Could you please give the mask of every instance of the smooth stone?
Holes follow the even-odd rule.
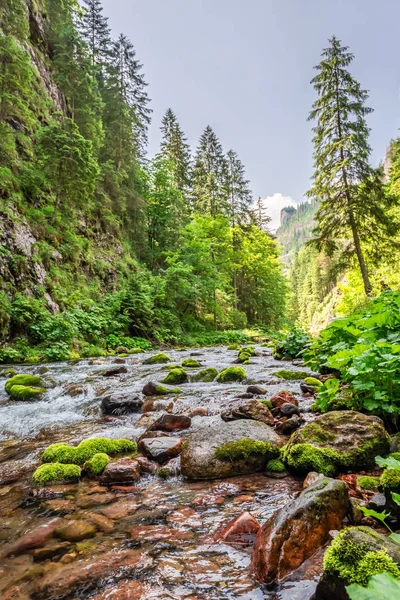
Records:
[[[103,397],[101,400],[101,409],[103,414],[108,415],[122,415],[140,412],[143,404],[143,399],[136,395],[130,397],[123,394],[111,394]]]
[[[226,422],[235,420],[248,419],[261,422],[270,425],[274,425],[274,418],[267,406],[266,406],[258,400],[254,398],[250,400],[245,400],[235,399],[229,403],[226,409],[221,412],[221,418]]]
[[[234,543],[246,546],[248,546],[252,544],[261,526],[255,518],[248,512],[243,512],[238,516],[227,524],[223,524],[217,531],[214,536],[214,542],[223,541],[227,543]]]
[[[247,388],[246,392],[255,395],[266,395],[267,391],[266,389],[255,385],[251,385]]]
[[[72,542],[78,542],[90,538],[94,537],[96,533],[96,528],[85,520],[72,520],[58,527],[54,531],[54,535],[59,538],[65,541]]]
[[[298,406],[298,401],[292,392],[286,391],[281,391],[274,395],[270,400],[274,408],[280,408],[283,404],[288,403]]]
[[[191,418],[185,415],[181,415],[165,414],[149,427],[148,431],[161,431],[170,432],[182,430],[187,429],[191,426]]]
[[[149,458],[156,461],[161,464],[162,464],[168,460],[177,456],[181,453],[183,441],[179,438],[171,437],[158,437],[156,438],[149,438],[141,439],[138,444],[138,449]]]
[[[140,479],[140,467],[137,460],[126,457],[120,459],[115,462],[110,462],[106,467],[100,479],[100,483],[108,485],[113,484],[122,484],[134,482]]]

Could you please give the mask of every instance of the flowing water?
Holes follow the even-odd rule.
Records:
[[[291,476],[281,479],[274,479],[258,474],[211,481],[187,482],[180,476],[165,480],[153,475],[144,475],[136,486],[117,486],[111,489],[85,478],[80,483],[39,488],[32,486],[31,476],[45,446],[55,442],[77,443],[88,437],[128,438],[134,440],[146,430],[150,419],[139,414],[116,417],[102,417],[99,397],[110,390],[127,396],[138,395],[147,381],[158,381],[166,374],[161,365],[142,365],[143,360],[153,353],[147,353],[124,358],[128,372],[111,378],[102,377],[101,370],[115,366],[112,358],[95,361],[82,360],[77,364],[64,363],[17,367],[18,372],[41,374],[48,389],[42,400],[31,402],[9,401],[4,390],[5,379],[0,380],[0,592],[3,600],[53,599],[140,600],[150,599],[201,600],[310,600],[321,570],[321,554],[316,556],[276,589],[267,590],[253,579],[250,572],[251,547],[247,544],[234,546],[212,541],[216,529],[244,511],[248,511],[262,523],[277,510],[293,499],[301,489],[302,482]],[[176,414],[187,414],[199,406],[207,410],[207,416],[193,416],[191,430],[206,426],[219,428],[221,408],[239,392],[245,391],[244,384],[188,383],[179,386],[182,392],[167,409]],[[260,383],[268,389],[267,399],[283,388],[296,393],[305,418],[311,401],[302,397],[299,382],[281,382],[272,373],[282,368],[297,369],[293,364],[275,361],[267,348],[257,347],[259,353],[246,368],[249,381]],[[26,542],[26,534],[36,537],[56,519],[96,522],[97,533],[91,538],[78,543],[56,541],[49,536],[41,545]],[[237,353],[218,347],[168,353],[175,364],[189,357],[198,359],[204,368],[215,367],[220,370],[231,365]],[[190,375],[198,370],[187,369]]]

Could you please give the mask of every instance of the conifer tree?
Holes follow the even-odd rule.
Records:
[[[93,71],[98,64],[100,66],[104,64],[109,56],[111,40],[110,35],[110,29],[108,25],[108,18],[103,16],[103,9],[101,0],[83,0],[85,8],[82,18],[80,29],[87,44],[89,49]]]
[[[249,221],[250,215],[250,206],[252,202],[252,193],[249,187],[249,182],[246,178],[244,165],[240,160],[236,152],[229,150],[226,156],[227,163],[226,176],[226,191],[230,208],[230,214],[231,222],[233,227],[238,224],[241,225]]]
[[[174,180],[176,188],[183,194],[187,196],[190,183],[191,159],[190,147],[184,134],[177,120],[175,113],[169,108],[166,112],[162,120],[161,130],[162,134],[161,149],[161,155],[172,164],[174,171]]]
[[[229,212],[229,204],[226,189],[226,184],[227,164],[222,147],[215,133],[211,127],[207,126],[200,139],[199,145],[195,156],[193,176],[193,199],[194,209],[198,212],[205,213],[214,217],[218,214],[222,214],[226,216]]]
[[[311,82],[319,96],[314,103],[309,118],[317,122],[314,130],[314,182],[308,196],[322,199],[316,215],[317,226],[314,232],[316,238],[311,242],[319,249],[325,249],[330,256],[345,238],[351,236],[354,244],[351,253],[357,257],[364,284],[365,293],[369,295],[372,289],[369,277],[363,244],[370,239],[371,229],[389,231],[390,223],[385,213],[388,201],[385,197],[379,173],[374,173],[369,164],[370,147],[368,143],[369,131],[365,118],[373,110],[365,105],[369,95],[352,76],[347,68],[355,58],[337,38],[333,37],[328,48],[323,51],[321,63],[315,67],[318,72]]]

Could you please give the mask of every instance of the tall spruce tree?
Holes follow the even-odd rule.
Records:
[[[230,214],[231,222],[233,227],[238,224],[241,225],[249,221],[250,217],[250,207],[253,198],[249,185],[250,181],[246,179],[245,168],[243,164],[240,160],[236,152],[229,150],[226,156],[227,165],[226,172],[226,189],[230,210]]]
[[[323,51],[321,63],[315,67],[318,72],[311,82],[319,95],[313,106],[308,120],[316,120],[313,139],[315,147],[313,185],[308,195],[322,200],[316,215],[317,226],[314,232],[315,238],[312,242],[319,249],[325,249],[330,256],[351,235],[354,244],[350,252],[345,253],[356,255],[363,279],[365,292],[368,296],[372,290],[363,247],[363,243],[370,240],[371,231],[378,231],[384,229],[389,233],[390,223],[385,212],[387,205],[379,173],[374,172],[369,163],[370,147],[368,143],[369,131],[365,118],[373,110],[365,105],[369,95],[352,76],[347,68],[355,56],[335,37],[329,40],[330,46]]]
[[[162,120],[161,131],[162,135],[161,148],[161,153],[165,159],[172,164],[174,171],[174,182],[177,189],[187,197],[190,184],[191,164],[191,154],[189,145],[185,136],[177,120],[175,113],[169,108],[166,112]]]
[[[85,8],[82,18],[80,29],[87,44],[89,49],[93,72],[97,65],[101,67],[106,61],[109,55],[111,42],[110,33],[110,29],[108,25],[108,18],[102,15],[103,9],[101,0],[83,0]]]
[[[222,147],[215,133],[211,127],[207,126],[201,137],[195,156],[193,175],[193,202],[195,211],[208,214],[214,217],[219,214],[226,216],[229,214],[229,205],[226,187],[227,162],[224,155]]]

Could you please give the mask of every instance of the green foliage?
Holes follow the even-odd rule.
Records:
[[[353,584],[345,588],[349,596],[350,600],[393,600],[396,596],[400,597],[400,582],[392,575],[390,573],[384,572],[372,576],[366,587],[361,586],[357,584]]]
[[[245,437],[244,439],[232,442],[227,442],[218,447],[215,451],[216,458],[223,460],[235,460],[246,459],[253,455],[263,455],[272,452],[271,444],[267,442],[255,441]]]
[[[219,374],[216,379],[220,383],[227,383],[231,382],[242,381],[246,379],[247,377],[246,371],[240,367],[229,367],[222,370]]]
[[[316,405],[321,412],[325,412],[329,410],[332,406],[335,399],[339,391],[340,383],[339,379],[333,378],[325,380],[324,384],[319,386],[317,390],[317,394]]]
[[[390,512],[378,512],[374,510],[368,508],[364,506],[359,507],[364,516],[368,517],[372,517],[378,520],[390,530],[388,531],[392,531],[388,525],[387,526],[386,519],[390,516]]]
[[[170,370],[166,377],[164,377],[161,381],[161,383],[172,384],[172,385],[186,383],[188,380],[188,376],[184,369],[180,368],[176,368]]]
[[[347,318],[334,320],[326,329],[322,331],[306,355],[306,362],[313,368],[323,368],[337,371],[348,386],[354,398],[361,403],[361,408],[374,414],[398,413],[400,406],[398,402],[400,386],[400,292],[385,291],[377,298],[370,302],[365,309]]]
[[[81,472],[80,467],[74,464],[69,464],[53,463],[51,464],[44,464],[37,468],[33,475],[33,479],[36,484],[43,485],[67,481],[79,479]]]
[[[307,385],[309,385],[314,387],[317,389],[321,388],[323,384],[320,380],[314,377],[307,377],[304,379],[304,383]]]
[[[105,438],[92,438],[83,441],[76,447],[72,447],[62,443],[50,445],[44,452],[42,456],[42,462],[47,463],[55,463],[84,465],[84,463],[92,459],[97,454],[104,454],[112,456],[124,453],[132,453],[137,451],[137,444],[125,439],[113,440]]]
[[[324,560],[324,570],[339,578],[347,585],[356,583],[363,586],[367,585],[369,580],[373,575],[386,572],[390,573],[399,580],[400,578],[400,572],[398,567],[390,557],[385,550],[371,551],[366,543],[357,545],[346,539],[346,529],[337,535],[325,553]]]
[[[85,462],[83,466],[83,470],[89,474],[94,476],[99,475],[103,472],[110,460],[107,454],[103,453],[97,453],[89,460]]]
[[[308,346],[310,341],[309,335],[301,329],[295,328],[286,333],[286,335],[275,343],[273,354],[275,358],[282,359],[282,358],[289,359],[294,359],[300,357]]]

